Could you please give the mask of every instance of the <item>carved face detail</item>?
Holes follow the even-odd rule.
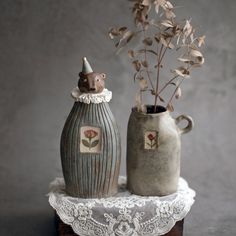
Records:
[[[102,92],[105,86],[105,82],[106,76],[104,73],[96,73],[94,72],[87,74],[86,75],[81,72],[79,74],[80,78],[78,82],[78,86],[81,92],[84,93],[98,93]]]

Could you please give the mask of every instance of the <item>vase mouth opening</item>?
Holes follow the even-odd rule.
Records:
[[[136,112],[140,114],[149,115],[158,115],[168,112],[166,108],[162,106],[156,106],[156,110],[154,105],[147,105],[145,106],[146,108],[146,112],[144,112],[138,111],[137,107],[133,107],[132,110],[132,111]]]

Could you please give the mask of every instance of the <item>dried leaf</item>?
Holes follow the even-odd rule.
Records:
[[[164,31],[162,34],[162,35],[165,39],[169,39],[175,36],[173,34],[172,32]]]
[[[149,49],[146,51],[152,53],[157,56],[158,55],[157,52],[153,51],[155,50],[149,50]]]
[[[142,5],[147,6],[151,5],[150,4],[150,0],[143,0],[142,3]]]
[[[153,42],[151,38],[149,37],[145,38],[142,42],[146,45],[149,46],[151,46]]]
[[[168,1],[167,1],[163,4],[165,8],[171,10],[169,9],[173,9],[173,5]]]
[[[155,3],[156,4],[161,6],[165,4],[166,0],[156,0]]]
[[[159,98],[161,102],[165,102],[165,100],[160,96],[157,97]]]
[[[174,70],[174,72],[178,75],[185,78],[188,78],[190,73],[187,69],[183,67],[180,67]]]
[[[182,93],[181,89],[179,88],[181,87],[178,87],[175,94],[175,98],[178,99],[181,97]]]
[[[180,35],[181,31],[180,26],[175,23],[173,23],[174,26],[172,30],[173,34],[176,36]]]
[[[128,56],[131,58],[134,58],[135,57],[134,52],[133,50],[129,50],[128,52]]]
[[[167,40],[163,37],[161,36],[160,40],[163,45],[168,48],[173,49],[174,47],[174,45],[169,41],[172,39],[167,39]]]
[[[160,42],[166,47],[168,47],[168,43],[167,42],[164,38],[164,37],[161,36],[160,38]]]
[[[191,48],[189,49],[199,50],[199,49],[195,44],[189,44],[191,45],[186,45],[184,46]]]
[[[177,87],[177,84],[175,82],[171,82],[170,85],[173,85]]]
[[[123,46],[127,43],[133,38],[134,34],[134,32],[130,31],[126,31],[120,39],[116,44],[115,46],[118,47],[121,45]]]
[[[161,24],[167,27],[171,27],[170,28],[174,27],[174,26],[170,20],[165,20],[161,22]]]
[[[190,52],[190,55],[197,58],[198,57],[203,57],[202,53],[200,51],[192,49]]]
[[[130,31],[126,31],[123,36],[121,40],[126,40],[127,43],[133,38],[134,34],[134,32]]]
[[[205,61],[204,57],[197,57],[198,63],[194,63],[197,64],[199,64],[199,66],[203,65]]]
[[[160,5],[164,5],[166,1],[167,0],[156,0],[156,2],[155,0],[156,4]]]
[[[179,43],[181,35],[180,34],[177,38],[177,40],[176,44],[179,45]]]
[[[143,61],[140,63],[144,66],[142,67],[148,68],[148,63],[145,59],[145,61]]]
[[[136,71],[140,71],[141,67],[141,63],[137,60],[133,61],[132,64],[133,64]]]
[[[168,111],[173,112],[174,110],[174,108],[172,104],[170,103],[169,103],[166,108]]]
[[[141,77],[139,81],[139,85],[142,91],[143,90],[144,90],[148,88],[148,85],[147,80],[142,77],[142,79]]]
[[[127,29],[127,27],[121,27],[117,30],[121,33],[124,33]]]
[[[174,43],[173,45],[170,41],[170,43],[168,43],[168,48],[173,49],[174,47]]]
[[[117,48],[119,47],[121,43],[121,38],[115,45],[116,49]]]
[[[176,16],[172,10],[166,10],[165,13],[166,18],[169,19],[175,18]]]
[[[160,41],[160,36],[155,36],[154,38],[158,44]]]
[[[202,36],[197,39],[198,43],[198,47],[200,47],[205,44],[205,37],[207,36],[204,35]]]
[[[141,49],[136,52],[138,53],[144,53],[148,50],[144,49]]]
[[[186,20],[186,21],[185,25],[183,29],[184,33],[184,34],[187,38],[191,33],[193,28],[192,27],[189,20]]]
[[[129,38],[131,34],[132,36],[132,32],[129,30],[125,32],[122,37],[121,40],[124,40],[128,38],[128,36]]]
[[[136,52],[141,53],[143,53],[148,52],[154,54],[156,57],[158,55],[157,52],[153,51],[155,50],[145,49],[141,49]]]
[[[182,72],[181,70],[175,69],[176,74],[183,77],[185,76]]]
[[[113,40],[114,39],[114,35],[110,32],[109,33],[110,40],[111,38]]]
[[[120,35],[120,33],[116,28],[112,28],[111,30],[110,28],[109,35],[110,39],[114,39],[116,37]]]
[[[191,60],[187,58],[178,58],[177,60],[185,63],[189,63]]]
[[[192,32],[190,35],[191,42],[192,44],[195,40],[194,37],[194,34]]]
[[[113,40],[114,36],[119,36],[120,34],[119,29],[115,28],[111,28],[109,31],[109,35]]]

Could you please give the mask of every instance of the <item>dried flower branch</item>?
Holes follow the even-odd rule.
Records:
[[[115,41],[115,45],[117,49],[120,49],[127,45],[133,38],[142,33],[141,46],[142,47],[137,50],[132,49],[128,50],[128,54],[132,61],[133,66],[135,70],[134,77],[134,81],[139,80],[139,91],[136,95],[136,104],[139,111],[144,112],[146,107],[143,105],[142,96],[142,92],[149,92],[154,98],[154,106],[156,113],[159,102],[165,103],[164,99],[159,95],[169,87],[169,85],[176,86],[166,105],[166,108],[173,112],[172,100],[181,98],[182,92],[180,86],[185,79],[190,78],[192,69],[203,66],[204,58],[200,49],[205,43],[205,36],[196,37],[196,30],[191,23],[191,19],[177,22],[173,4],[167,0],[128,0],[132,2],[132,10],[135,26],[135,30],[130,30],[125,26],[117,28],[111,28],[109,32],[110,38]],[[175,50],[179,54],[176,59],[180,65],[176,68],[170,70],[172,75],[168,81],[164,83],[164,86],[160,88],[160,81],[163,67],[166,66],[164,60],[167,50]],[[153,11],[157,17],[154,19],[150,19]],[[151,64],[155,64],[153,69]],[[157,73],[152,73],[154,69]]]

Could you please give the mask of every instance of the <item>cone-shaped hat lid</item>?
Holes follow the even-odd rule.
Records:
[[[83,60],[82,73],[86,75],[87,74],[94,72],[93,71],[86,57],[84,57]]]

